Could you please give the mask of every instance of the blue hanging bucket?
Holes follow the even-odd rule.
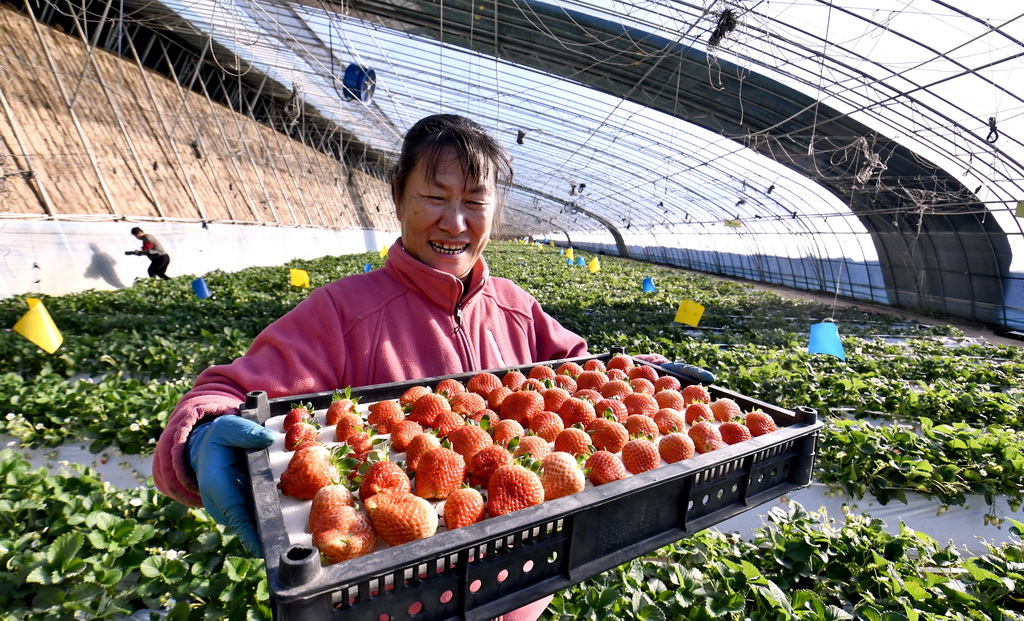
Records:
[[[192,281],[192,288],[197,298],[201,300],[209,298],[213,296],[204,279],[200,277]]]
[[[364,274],[365,272],[369,272],[373,269],[371,264],[370,263],[366,263],[364,266]]]
[[[568,258],[566,260],[566,265],[568,266],[572,266],[574,265],[574,261],[572,259]]]
[[[586,263],[583,257],[577,257],[576,264],[579,266],[584,266],[587,264]]]
[[[656,292],[657,290],[655,286],[654,282],[652,278],[648,277],[643,280],[642,285],[642,291],[649,293]]]
[[[828,321],[811,325],[808,348],[808,352],[813,354],[818,353],[831,355],[845,361],[845,352],[839,335],[837,325],[833,322]]]
[[[354,63],[346,68],[342,81],[343,85],[343,95],[346,100],[358,100],[365,103],[369,103],[371,101],[375,88],[376,79],[374,70]]]

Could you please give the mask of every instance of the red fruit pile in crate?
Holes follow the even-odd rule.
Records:
[[[292,543],[298,543],[304,537],[319,549],[324,563],[334,563],[434,535],[440,528],[451,530],[550,501],[703,454],[776,430],[773,417],[759,410],[744,413],[736,402],[725,397],[713,401],[707,388],[698,384],[682,387],[675,377],[659,375],[654,367],[636,364],[628,355],[616,355],[608,361],[565,362],[556,367],[540,364],[524,372],[479,373],[464,384],[448,377],[434,386],[414,386],[396,399],[361,405],[348,390],[338,393],[321,417],[307,404],[295,404],[287,415],[268,420],[268,427],[278,426],[285,436],[269,450]]]

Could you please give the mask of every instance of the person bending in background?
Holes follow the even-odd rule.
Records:
[[[130,230],[132,235],[143,242],[141,250],[125,251],[125,255],[145,255],[150,259],[151,263],[148,270],[149,277],[158,277],[164,279],[168,279],[166,272],[170,259],[162,245],[156,238],[151,235],[147,234],[139,227],[135,227]]]
[[[178,402],[158,443],[152,465],[158,489],[187,506],[204,506],[215,520],[232,528],[252,555],[261,554],[248,484],[241,468],[245,449],[267,448],[277,434],[236,414],[249,391],[262,390],[273,398],[476,371],[587,355],[587,343],[547,314],[530,294],[508,280],[491,276],[483,255],[513,174],[508,152],[476,123],[459,115],[435,115],[420,120],[406,134],[392,180],[392,194],[402,235],[389,250],[384,268],[343,278],[312,291],[307,298],[257,336],[246,354],[229,364],[211,367],[200,374],[191,390]],[[503,619],[535,620],[547,606],[550,596],[505,615]]]

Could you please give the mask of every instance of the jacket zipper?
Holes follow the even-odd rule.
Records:
[[[469,369],[475,369],[477,365],[477,361],[467,335],[462,329],[462,305],[460,301],[455,308],[455,333],[458,337],[463,347],[465,358],[469,363]]]

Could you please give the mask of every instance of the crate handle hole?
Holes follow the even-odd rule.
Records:
[[[553,552],[548,556],[547,560],[548,564],[556,562],[558,558],[558,554],[557,552]]]
[[[414,616],[422,612],[423,608],[422,602],[417,601],[410,605],[408,609],[408,613],[410,616]]]
[[[498,573],[497,577],[497,581],[500,583],[504,582],[508,577],[509,573],[507,569],[503,569]]]
[[[524,563],[523,568],[523,572],[526,573],[530,572],[533,568],[534,566],[534,561],[532,560],[528,560]]]
[[[452,590],[448,590],[441,594],[439,599],[440,603],[445,604],[449,602],[453,599],[454,594]]]
[[[474,580],[469,587],[470,592],[475,593],[479,591],[482,586],[482,582],[479,580]]]

